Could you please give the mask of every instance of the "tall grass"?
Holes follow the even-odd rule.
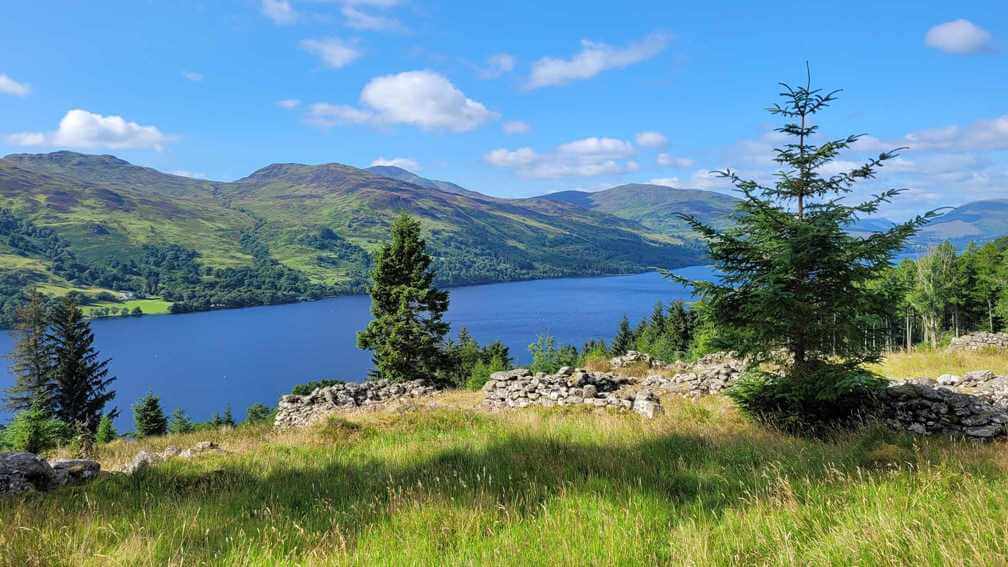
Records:
[[[870,367],[874,371],[890,378],[908,378],[925,377],[936,378],[943,374],[954,374],[959,375],[976,370],[990,370],[1000,376],[1008,376],[1008,351],[959,351],[951,352],[941,349],[920,348],[909,352],[898,352],[887,355],[881,363]]]
[[[216,440],[227,452],[187,461],[170,461],[133,477],[113,475],[88,485],[28,498],[0,500],[0,563],[7,565],[379,564],[383,565],[802,564],[1003,564],[1008,562],[1008,461],[1004,445],[979,446],[938,439],[922,440],[872,429],[824,440],[804,440],[761,429],[742,420],[723,398],[666,401],[667,414],[651,422],[631,415],[567,408],[489,415],[468,409],[479,397],[467,394],[447,398],[443,408],[334,418],[316,429],[279,433],[261,426],[103,446],[101,459],[110,465],[124,462],[140,448],[185,447],[202,440]]]

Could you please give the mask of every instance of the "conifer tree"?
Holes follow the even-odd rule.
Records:
[[[47,337],[53,351],[53,364],[52,379],[49,389],[54,405],[55,416],[75,429],[82,429],[93,434],[96,430],[105,407],[117,394],[109,388],[115,377],[109,377],[108,359],[102,360],[99,353],[94,347],[94,337],[90,325],[73,299],[68,297],[57,304],[52,313],[50,328]],[[119,413],[114,410],[108,414],[113,418]]]
[[[194,427],[193,423],[181,408],[177,408],[172,414],[168,426],[168,431],[173,434],[187,433],[193,431]]]
[[[118,435],[114,428],[113,422],[109,415],[105,414],[101,416],[95,437],[95,442],[99,444],[109,443],[115,439]]]
[[[36,290],[30,291],[28,303],[16,310],[17,323],[15,332],[17,341],[13,351],[9,356],[11,373],[15,378],[15,383],[7,391],[7,406],[13,410],[26,410],[34,407],[48,415],[52,415],[54,408],[50,389],[53,367],[52,349],[47,333],[48,321],[44,296]]]
[[[134,413],[135,431],[138,437],[158,436],[165,435],[168,430],[167,420],[160,404],[160,399],[149,392],[137,402],[133,409]]]
[[[448,306],[448,293],[435,287],[433,283],[432,259],[427,252],[425,241],[421,238],[419,221],[402,214],[393,223],[391,228],[392,240],[383,245],[377,253],[371,276],[371,312],[374,318],[358,336],[358,347],[371,350],[377,376],[394,381],[403,381],[422,377],[433,378],[444,365],[443,349],[449,326],[443,319]]]
[[[887,190],[867,199],[850,203],[844,199],[859,182],[873,179],[880,168],[897,157],[900,148],[882,153],[852,170],[835,173],[835,158],[856,143],[861,135],[826,140],[819,134],[815,116],[834,102],[839,91],[826,92],[812,88],[810,79],[803,87],[782,86],[783,103],[771,106],[770,113],[782,117],[786,123],[776,130],[791,139],[775,151],[775,161],[781,166],[772,185],[744,178],[731,170],[720,172],[741,194],[735,225],[722,231],[688,215],[681,215],[708,243],[710,258],[723,277],[719,282],[689,282],[707,307],[720,333],[727,335],[736,350],[764,361],[782,348],[790,355],[781,361],[786,388],[801,384],[800,395],[780,394],[791,400],[825,399],[837,392],[837,387],[861,363],[878,359],[879,353],[862,322],[864,314],[881,312],[883,298],[866,284],[889,266],[892,256],[918,228],[935,215],[930,213],[863,238],[850,234],[846,229],[861,216],[871,215],[902,191],[898,189]]]
[[[613,356],[620,356],[625,355],[628,351],[633,349],[636,340],[636,336],[631,327],[628,317],[625,314],[619,324],[618,334],[613,338],[610,354]]]

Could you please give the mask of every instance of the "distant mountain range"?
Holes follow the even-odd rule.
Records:
[[[167,174],[106,155],[88,155],[65,151],[46,154],[16,154],[0,159],[0,206],[14,213],[5,225],[0,221],[0,270],[20,273],[4,290],[30,280],[52,291],[95,288],[94,280],[139,289],[144,278],[161,287],[184,281],[193,286],[193,269],[203,280],[201,289],[185,288],[190,296],[202,294],[202,306],[288,300],[307,290],[362,291],[372,251],[386,238],[392,218],[405,211],[422,219],[442,284],[462,284],[548,277],[632,273],[660,267],[673,268],[703,261],[703,247],[676,213],[692,214],[713,225],[728,226],[737,199],[720,193],[642,184],[624,185],[597,192],[566,191],[525,199],[497,199],[446,181],[429,180],[398,167],[384,166],[361,169],[339,164],[272,164],[234,182],[207,181]],[[959,245],[970,240],[984,241],[1008,234],[1008,199],[964,204],[928,225],[914,243],[920,247],[949,238]],[[138,265],[168,256],[191,255],[193,265],[153,274]],[[883,218],[860,221],[854,230],[869,232],[892,225]],[[134,263],[110,276],[98,269],[104,264]],[[288,292],[275,295],[274,285],[287,286]],[[172,250],[151,250],[149,245],[178,247]],[[69,253],[77,263],[71,269],[65,257]],[[235,300],[235,285],[245,294]],[[252,265],[257,272],[241,271]]]

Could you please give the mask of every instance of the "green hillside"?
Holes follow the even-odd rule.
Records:
[[[728,224],[738,200],[734,197],[720,193],[699,190],[673,188],[666,186],[643,184],[628,184],[597,192],[569,191],[558,192],[530,199],[536,201],[547,200],[566,203],[590,210],[608,214],[636,222],[649,229],[665,234],[688,238],[691,230],[677,214],[688,214],[719,227]]]
[[[921,247],[933,246],[949,239],[955,246],[962,247],[972,241],[984,242],[1008,235],[1008,199],[994,199],[969,203],[956,208],[936,219],[923,228],[918,236],[914,239],[914,243]]]
[[[548,277],[638,272],[657,267],[675,267],[697,262],[701,255],[694,241],[660,231],[636,220],[553,200],[502,200],[461,189],[454,193],[420,177],[419,184],[360,169],[342,165],[273,164],[233,183],[195,180],[132,165],[115,157],[58,152],[38,155],[19,154],[0,159],[0,207],[9,210],[0,232],[2,315],[8,322],[20,289],[32,284],[56,294],[77,290],[93,296],[101,292],[129,292],[138,297],[163,297],[181,311],[294,301],[362,290],[370,261],[369,252],[386,237],[391,219],[404,212],[420,217],[431,244],[442,284],[461,284]]]

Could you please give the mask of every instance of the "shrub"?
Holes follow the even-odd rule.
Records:
[[[838,427],[851,425],[872,411],[876,396],[885,384],[885,379],[864,370],[836,364],[819,363],[796,368],[792,373],[782,375],[756,370],[751,371],[726,392],[744,413],[755,420],[774,426],[791,433],[821,434]]]
[[[109,443],[117,437],[117,432],[115,431],[111,417],[107,413],[101,417],[95,437],[95,442],[99,444]]]
[[[537,342],[529,345],[529,350],[532,355],[532,361],[528,368],[534,372],[555,373],[563,366],[576,366],[578,361],[578,355],[576,347],[570,345],[566,345],[556,348],[553,336],[542,335],[538,337]]]
[[[316,380],[297,385],[292,389],[291,394],[296,395],[308,395],[318,388],[331,386],[345,383],[344,381],[332,379],[319,379],[321,380]]]
[[[196,428],[193,423],[181,408],[177,408],[173,413],[168,424],[168,431],[173,434],[187,433],[192,431]]]
[[[489,379],[490,375],[496,372],[507,370],[510,365],[499,355],[492,358],[489,362],[479,361],[475,364],[468,379],[465,384],[465,387],[470,390],[478,390],[482,388]]]
[[[134,407],[134,418],[137,437],[157,436],[166,434],[168,430],[167,427],[167,420],[161,407],[159,398],[148,392],[144,397],[140,399]]]
[[[244,422],[246,424],[256,424],[271,421],[274,417],[275,411],[261,403],[257,403],[250,406],[247,410]]]
[[[37,454],[56,447],[68,441],[71,436],[70,428],[63,422],[50,416],[38,407],[34,406],[18,413],[12,421],[2,432],[2,445],[6,448],[16,451],[25,451]]]

